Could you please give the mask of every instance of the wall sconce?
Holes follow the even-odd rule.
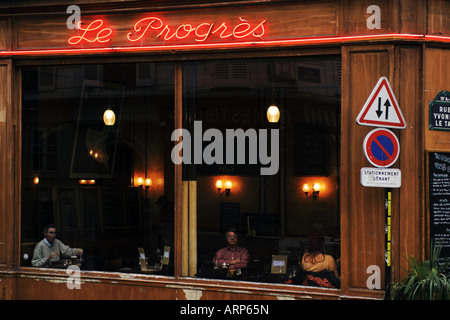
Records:
[[[303,184],[302,189],[305,194],[306,198],[309,199],[312,197],[315,201],[319,196],[319,193],[321,188],[319,183],[314,183],[312,187],[311,186],[310,184]],[[308,195],[311,191],[311,193],[308,197]]]
[[[36,185],[40,184],[39,183],[39,177],[36,176],[33,180],[33,184]]]
[[[84,179],[80,179],[82,180],[79,180],[79,184],[83,185],[90,184],[95,184],[95,180],[93,179],[88,180]]]
[[[152,184],[152,180],[150,178],[146,178],[144,182],[144,186],[147,191],[148,189]]]
[[[146,190],[150,189],[149,188],[152,184],[152,180],[149,178],[144,179],[143,177],[138,177],[137,180],[136,184],[141,187],[142,187]]]
[[[116,116],[115,118],[115,113],[109,108],[104,112],[103,116],[103,120],[105,124],[105,125],[109,126],[113,126],[115,124]]]
[[[273,105],[271,105],[267,110],[267,118],[269,122],[273,123],[277,123],[279,120],[280,116],[280,112],[277,106]]]
[[[230,193],[232,186],[232,182],[228,180],[228,181],[224,182],[226,183],[224,185],[222,180],[217,180],[215,185],[219,192],[220,193],[225,193],[228,197],[230,194]],[[224,186],[225,187],[225,191],[224,192],[221,192],[221,190]]]

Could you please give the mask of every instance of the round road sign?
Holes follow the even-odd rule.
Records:
[[[363,148],[366,157],[369,162],[373,165],[377,167],[388,167],[392,165],[397,159],[399,155],[400,151],[400,147],[399,142],[397,138],[393,132],[387,129],[383,128],[379,128],[373,130],[368,133],[364,141]]]

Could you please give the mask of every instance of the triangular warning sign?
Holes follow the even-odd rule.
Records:
[[[396,128],[406,128],[406,123],[390,85],[388,79],[385,77],[381,77],[377,83],[363,107],[356,120],[358,124],[362,125],[383,127]]]

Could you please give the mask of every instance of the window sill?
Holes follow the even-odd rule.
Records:
[[[136,285],[166,288],[185,291],[194,290],[202,292],[208,292],[208,295],[223,294],[241,295],[260,297],[264,296],[270,299],[294,300],[299,299],[340,299],[341,289],[312,287],[298,285],[230,280],[222,280],[202,278],[184,277],[176,278],[172,276],[117,272],[95,271],[91,271],[81,270],[81,286],[90,284],[88,283],[105,284]],[[21,267],[16,272],[16,278],[30,278],[58,283],[62,283],[66,282],[69,276],[66,269],[45,268]]]

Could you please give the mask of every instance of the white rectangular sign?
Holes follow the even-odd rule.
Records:
[[[369,187],[397,188],[400,188],[401,184],[401,173],[400,169],[390,168],[381,168],[363,167],[361,171],[360,181],[362,186]]]

